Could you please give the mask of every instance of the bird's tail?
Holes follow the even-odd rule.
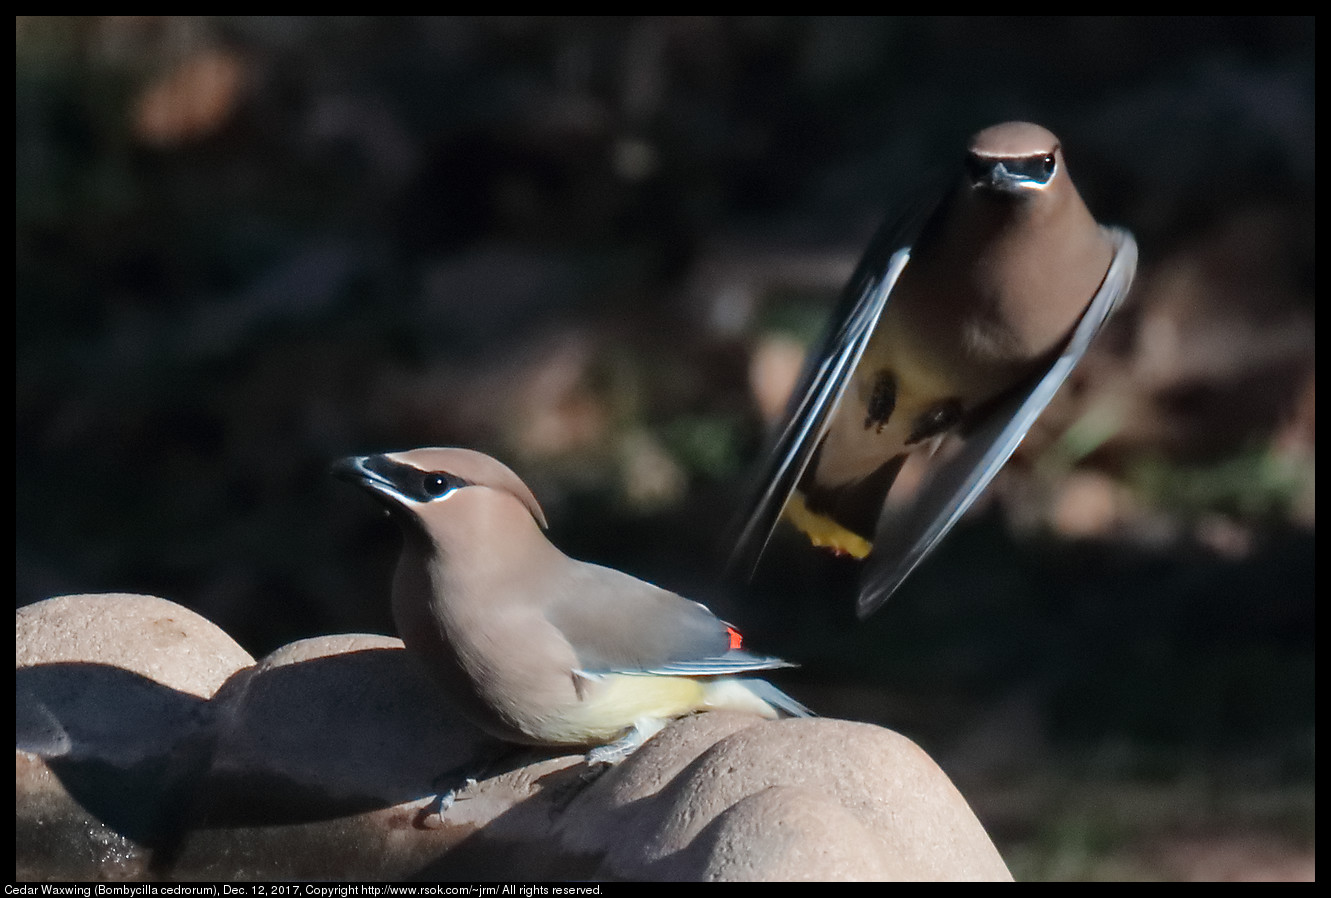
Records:
[[[786,716],[793,717],[812,717],[817,716],[814,712],[767,681],[754,678],[736,679],[736,685],[742,685],[747,691]]]

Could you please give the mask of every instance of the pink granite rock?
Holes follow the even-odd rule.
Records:
[[[156,875],[154,857],[163,837],[179,827],[179,816],[208,762],[211,727],[208,700],[229,676],[254,662],[230,637],[200,615],[164,599],[137,595],[63,595],[16,610],[16,878],[130,879]]]
[[[17,707],[16,866],[18,878],[332,879],[931,880],[1010,879],[1008,871],[965,801],[933,762],[908,739],[878,727],[829,719],[765,720],[733,712],[712,712],[675,721],[620,765],[589,781],[581,755],[504,751],[460,718],[396,639],[363,635],[324,636],[292,643],[257,663],[205,619],[164,600],[140,596],[77,596],[50,600],[18,611],[16,658]],[[468,773],[479,777],[442,816],[431,812],[437,791],[464,783]]]

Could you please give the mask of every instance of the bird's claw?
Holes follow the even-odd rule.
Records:
[[[614,743],[607,745],[599,746],[589,751],[584,758],[589,769],[599,769],[602,773],[606,769],[621,762],[630,755],[636,746],[629,747],[619,743]]]
[[[478,785],[478,780],[473,777],[466,777],[461,786],[440,791],[430,803],[420,811],[417,821],[418,825],[424,828],[440,828],[444,823],[444,816],[458,800],[466,800],[462,793]]]

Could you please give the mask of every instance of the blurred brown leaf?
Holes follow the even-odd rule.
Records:
[[[245,62],[237,54],[221,49],[208,49],[197,53],[152,81],[139,96],[133,110],[133,133],[142,143],[161,149],[197,141],[216,133],[234,114],[242,96],[248,72]]]

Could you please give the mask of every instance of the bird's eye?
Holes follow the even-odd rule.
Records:
[[[1043,165],[1046,175],[1052,174],[1056,166],[1056,157],[1054,153],[1050,153],[1044,157]]]
[[[423,489],[426,495],[435,498],[439,497],[452,490],[456,486],[448,475],[440,473],[427,473],[423,480]]]

